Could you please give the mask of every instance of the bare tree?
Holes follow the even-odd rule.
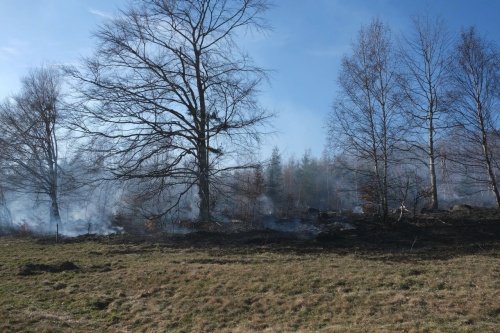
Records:
[[[357,170],[371,177],[374,184],[379,207],[384,218],[388,215],[389,168],[394,150],[398,142],[398,136],[402,134],[398,117],[398,104],[395,65],[389,30],[387,26],[375,18],[369,26],[360,30],[358,38],[353,45],[351,54],[343,58],[339,78],[340,90],[329,124],[330,139],[332,144],[336,144],[352,156],[356,157],[360,162],[361,167]]]
[[[59,202],[59,180],[57,127],[60,119],[60,75],[56,70],[43,67],[32,71],[22,81],[21,92],[0,105],[0,141],[3,157],[6,161],[7,182],[12,189],[29,193],[47,195],[50,200],[50,223],[60,223]]]
[[[494,195],[498,208],[500,208],[500,195],[497,182],[498,158],[495,153],[498,148],[498,133],[500,82],[500,54],[496,46],[478,35],[475,29],[472,27],[462,33],[455,49],[456,58],[453,69],[453,80],[454,90],[453,99],[456,105],[455,114],[456,123],[458,127],[455,133],[459,136],[463,144],[455,149],[455,159],[466,171],[468,176],[476,177],[474,181],[482,183],[486,183]],[[479,173],[485,177],[477,177]]]
[[[120,179],[149,179],[162,189],[183,184],[179,198],[193,186],[198,186],[200,220],[209,220],[211,205],[210,192],[218,176],[230,169],[240,167],[224,158],[243,148],[247,148],[257,141],[262,131],[261,125],[270,115],[258,105],[254,95],[265,74],[263,70],[253,65],[251,59],[237,48],[236,40],[247,29],[265,29],[265,22],[261,16],[267,9],[266,0],[229,1],[225,0],[142,0],[96,31],[97,49],[94,57],[87,59],[83,71],[71,70],[84,104],[75,125],[91,136],[108,139],[106,151],[110,157],[107,164]]]
[[[405,98],[408,103],[408,115],[414,132],[406,140],[409,144],[409,148],[415,152],[412,159],[420,162],[427,166],[429,173],[431,200],[430,209],[438,209],[438,188],[436,176],[436,168],[437,152],[435,148],[436,134],[446,127],[444,115],[446,109],[443,101],[446,93],[449,71],[449,53],[450,41],[442,20],[438,19],[433,20],[427,16],[413,18],[413,33],[409,38],[405,38],[400,52],[403,68],[401,79],[402,89]],[[422,145],[421,136],[427,136],[427,143]]]

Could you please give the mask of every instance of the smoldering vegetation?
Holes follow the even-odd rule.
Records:
[[[377,212],[365,193],[365,201],[359,199],[364,187],[352,188],[353,181],[363,184],[362,178],[339,157],[332,159],[325,157],[318,159],[306,152],[299,160],[291,158],[284,162],[277,149],[266,163],[250,169],[224,174],[223,190],[213,196],[212,221],[198,221],[197,197],[194,191],[182,197],[173,210],[165,214],[157,207],[166,207],[179,197],[169,192],[158,194],[153,183],[145,181],[124,183],[104,177],[105,171],[90,170],[87,175],[95,178],[85,181],[81,186],[68,189],[60,202],[61,222],[57,225],[48,223],[49,204],[33,195],[6,191],[5,196],[3,233],[39,236],[50,243],[55,241],[55,234],[59,231],[59,242],[69,241],[66,237],[77,237],[76,240],[100,238],[108,235],[117,241],[151,241],[164,239],[176,244],[199,246],[214,244],[233,246],[284,244],[304,246],[329,246],[374,248],[419,249],[443,245],[461,244],[466,247],[478,243],[483,245],[498,240],[500,216],[494,208],[486,208],[494,204],[493,198],[483,191],[470,196],[466,183],[459,182],[446,184],[450,190],[439,196],[448,209],[428,210],[426,198],[419,197],[415,188],[407,188],[405,207],[399,207],[400,199],[395,191],[391,201],[394,208],[385,220]],[[81,172],[82,164],[77,168]],[[470,205],[461,202],[475,203]]]

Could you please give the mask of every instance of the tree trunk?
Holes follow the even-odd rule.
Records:
[[[387,219],[389,211],[388,202],[388,174],[387,176],[388,169],[388,165],[387,156],[384,161],[383,190],[383,204],[382,208],[383,218],[384,223]]]
[[[49,167],[49,177],[50,181],[49,196],[51,201],[50,216],[50,224],[52,225],[56,224],[60,225],[61,221],[58,202],[58,172],[57,157],[58,159],[57,141],[55,137],[55,131],[53,123],[46,121],[46,130],[47,134],[46,141],[48,146],[47,155],[48,153],[47,163]]]
[[[210,201],[209,184],[208,167],[207,152],[206,146],[204,142],[202,142],[200,147],[199,160],[199,183],[198,185],[200,201],[200,206],[199,217],[200,221],[210,221]]]
[[[50,217],[50,223],[51,225],[58,224],[61,226],[61,220],[60,215],[58,202],[56,193],[51,193],[50,198],[51,198]]]
[[[438,200],[437,185],[436,180],[435,161],[435,157],[433,152],[429,157],[429,169],[430,173],[431,191],[431,203],[429,209],[434,210],[438,209]]]
[[[1,187],[0,190],[0,226],[4,225],[9,226],[9,227],[13,225],[11,213],[8,207],[5,198],[4,191]]]
[[[199,221],[210,221],[210,191],[209,168],[209,152],[208,154],[209,133],[205,99],[205,90],[202,78],[201,61],[200,59],[201,55],[200,51],[195,48],[195,62],[196,78],[199,101],[199,110],[198,119],[199,123],[198,128],[198,176],[199,178],[198,183],[200,202]]]
[[[436,179],[435,160],[434,139],[433,135],[434,133],[433,117],[432,119],[433,114],[431,113],[429,121],[429,170],[430,174],[431,192],[431,203],[429,208],[432,210],[438,209],[438,202],[437,183]]]
[[[381,103],[383,122],[382,136],[383,142],[382,141],[383,165],[383,208],[382,206],[383,214],[383,221],[385,222],[387,219],[389,211],[388,204],[388,162],[389,164],[388,141],[387,137],[388,133],[387,126],[388,119],[387,121],[387,114],[384,89],[381,86],[381,91],[382,95],[380,105]],[[381,73],[379,73],[381,84],[383,81]]]
[[[483,151],[485,155],[485,160],[489,177],[490,181],[490,185],[493,193],[495,196],[496,201],[497,205],[497,208],[500,209],[500,194],[498,188],[495,174],[493,168],[491,160],[489,156],[489,153],[488,148],[486,144],[483,144]]]
[[[498,209],[500,209],[500,194],[498,189],[496,177],[491,160],[490,155],[488,140],[487,134],[484,122],[482,107],[480,103],[478,103],[477,108],[478,115],[481,131],[482,141],[481,141],[486,167],[488,173],[491,189],[495,197]]]

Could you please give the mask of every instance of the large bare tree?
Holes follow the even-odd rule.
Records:
[[[462,32],[459,40],[455,48],[455,58],[453,70],[454,100],[456,106],[455,111],[457,130],[462,145],[455,147],[455,158],[459,165],[463,167],[469,176],[474,176],[474,181],[487,185],[494,195],[498,209],[500,206],[500,196],[497,179],[498,165],[498,128],[500,101],[500,54],[497,47],[480,36],[472,26],[467,30]],[[484,175],[477,178],[477,174]]]
[[[451,43],[442,20],[438,19],[433,19],[427,16],[413,18],[413,32],[409,37],[404,38],[401,46],[400,57],[402,65],[401,85],[407,105],[409,121],[413,129],[412,134],[405,138],[413,152],[413,161],[419,161],[429,169],[430,190],[431,200],[430,209],[438,209],[438,189],[436,171],[437,152],[435,147],[437,139],[436,135],[446,127],[445,117],[446,105],[444,101],[449,79],[449,51]],[[426,137],[426,144],[422,143],[421,137]]]
[[[361,29],[357,39],[353,44],[351,53],[343,58],[339,78],[340,89],[329,124],[329,129],[331,141],[346,152],[360,161],[360,165],[368,167],[367,169],[359,168],[358,171],[364,171],[375,189],[378,204],[384,217],[388,215],[389,169],[394,151],[398,142],[399,135],[403,135],[398,118],[398,106],[396,76],[393,50],[388,27],[376,18],[370,25]]]
[[[78,119],[73,124],[93,137],[107,140],[106,147],[101,146],[102,152],[110,157],[106,164],[120,179],[142,179],[151,181],[160,189],[175,189],[179,198],[194,186],[198,187],[200,220],[210,220],[211,198],[210,194],[216,178],[226,170],[242,166],[224,159],[240,149],[249,147],[258,140],[262,130],[261,125],[270,115],[258,105],[255,97],[258,86],[265,77],[264,71],[254,65],[249,57],[240,50],[236,42],[247,30],[266,28],[262,16],[268,6],[265,0],[143,0],[137,2],[114,19],[100,27],[96,33],[97,51],[92,58],[86,59],[83,69],[69,71],[76,80],[82,103]]]
[[[50,223],[60,223],[59,198],[58,136],[56,128],[59,124],[60,118],[60,76],[57,70],[45,67],[31,71],[22,81],[21,92],[0,105],[0,143],[2,151],[7,184],[13,190],[37,194],[47,195],[50,200]]]

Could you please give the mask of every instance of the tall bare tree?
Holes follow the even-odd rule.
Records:
[[[336,144],[352,156],[356,157],[367,169],[361,168],[357,171],[362,171],[371,178],[374,184],[379,207],[384,218],[388,213],[389,171],[392,156],[398,142],[398,136],[402,134],[398,117],[398,106],[395,63],[389,28],[376,18],[370,25],[360,30],[357,40],[353,44],[351,54],[343,58],[339,78],[340,90],[329,124],[331,143]]]
[[[251,59],[238,48],[236,41],[247,29],[261,29],[266,27],[262,15],[268,7],[266,0],[243,0],[239,1],[217,0],[140,0],[118,17],[103,25],[96,33],[97,49],[94,57],[87,59],[83,71],[71,70],[84,102],[75,125],[89,135],[110,140],[105,150],[111,157],[107,164],[117,177],[124,179],[149,179],[161,188],[183,185],[184,189],[179,192],[179,198],[193,186],[197,186],[200,204],[199,216],[200,220],[209,220],[211,205],[210,193],[216,178],[224,171],[241,166],[221,161],[239,149],[247,147],[257,140],[262,130],[260,126],[270,115],[258,105],[254,95],[265,74],[263,70],[253,65]]]
[[[0,105],[0,141],[3,157],[6,161],[7,179],[8,183],[12,189],[31,193],[47,195],[50,200],[50,223],[60,223],[59,202],[59,180],[57,127],[60,120],[60,76],[57,70],[44,67],[32,71],[22,81],[21,92]]]
[[[498,165],[498,126],[500,106],[500,53],[497,46],[478,35],[474,27],[462,32],[455,49],[456,58],[453,69],[454,100],[456,104],[455,117],[458,127],[457,131],[463,144],[461,147],[456,147],[458,154],[459,164],[468,170],[468,175],[476,175],[475,171],[481,170],[480,174],[485,175],[474,180],[488,185],[494,195],[498,208],[500,208],[500,196],[497,179]]]
[[[449,50],[451,42],[442,20],[425,16],[413,18],[413,32],[408,38],[404,38],[400,54],[403,67],[401,79],[402,89],[405,98],[408,103],[408,113],[413,130],[411,135],[406,139],[414,153],[413,160],[417,160],[427,166],[429,173],[431,200],[430,209],[438,209],[438,188],[436,176],[436,166],[437,154],[435,146],[437,132],[446,128],[444,113],[446,109],[444,101],[449,77]],[[427,137],[427,144],[422,144],[421,139],[422,135]]]

